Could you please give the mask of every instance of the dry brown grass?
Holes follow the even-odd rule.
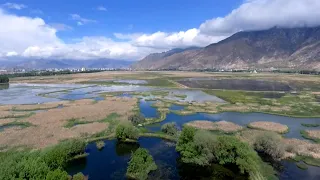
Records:
[[[0,119],[0,126],[10,123],[15,121],[15,119],[13,118],[8,118],[6,119]]]
[[[37,113],[29,117],[19,120],[22,122],[27,122],[35,125],[21,129],[13,128],[8,128],[1,132],[0,133],[0,144],[10,146],[10,147],[24,145],[36,148],[42,148],[57,143],[61,140],[71,138],[80,137],[85,134],[90,135],[101,131],[107,128],[108,123],[98,123],[97,121],[105,118],[112,113],[116,113],[120,115],[119,120],[127,120],[127,118],[132,112],[133,107],[137,104],[137,100],[135,99],[111,97],[93,104],[93,100],[82,100],[66,103],[65,107],[57,109],[51,109],[47,111]],[[72,118],[91,122],[93,123],[79,125],[69,128],[64,128],[64,125]]]
[[[279,133],[286,133],[288,130],[288,126],[278,123],[265,121],[260,121],[258,122],[253,122],[249,124],[248,123],[248,127],[256,129],[267,130],[267,131],[271,131]]]
[[[242,127],[238,125],[231,122],[223,121],[214,122],[208,121],[193,121],[186,124],[189,126],[191,126],[199,129],[210,130],[216,130],[225,132],[229,133],[234,132],[238,132],[236,131],[242,130]]]
[[[306,130],[306,131],[310,137],[318,139],[320,139],[320,130]]]
[[[12,106],[12,110],[13,109],[17,111],[23,111],[38,110],[54,108],[58,107],[60,105],[66,104],[70,102],[67,101],[63,101],[59,102],[51,102],[42,104],[38,104],[22,105],[18,105]],[[11,106],[10,104],[9,107]]]
[[[29,112],[20,112],[4,111],[0,111],[0,118],[16,118],[24,116],[27,116],[31,113]]]

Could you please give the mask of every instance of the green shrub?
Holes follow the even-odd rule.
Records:
[[[86,180],[87,179],[85,175],[84,177],[84,174],[80,172],[78,173],[74,175],[73,174],[72,180]]]
[[[136,125],[141,124],[145,122],[145,117],[143,115],[139,114],[136,114],[129,116],[128,119],[131,123],[132,121],[132,124]]]
[[[6,152],[1,152],[0,155],[0,179],[2,180],[13,179],[45,179],[47,174],[50,170],[46,163],[40,158],[39,157],[39,153],[38,151],[34,152],[20,151],[10,151]]]
[[[79,140],[69,140],[67,141],[61,142],[61,143],[55,146],[49,148],[43,151],[42,156],[43,159],[51,169],[64,168],[69,160],[73,158],[75,156],[84,153],[86,145],[85,141]]]
[[[149,153],[148,150],[142,148],[138,148],[132,155],[131,159],[128,166],[126,175],[131,178],[140,180],[144,180],[147,179],[149,172],[157,169],[157,166],[154,161],[152,157]]]
[[[266,154],[271,156],[274,160],[278,160],[284,157],[285,151],[285,147],[281,141],[281,137],[277,134],[272,132],[265,132],[265,133],[261,135],[256,138],[254,143],[254,147],[257,151],[262,152]]]
[[[46,177],[46,180],[68,180],[69,178],[68,174],[67,172],[60,169],[55,169],[57,170],[51,171],[49,172]]]
[[[167,123],[163,125],[162,124],[161,131],[169,135],[172,135],[173,136],[177,134],[178,130],[178,129],[175,123]]]
[[[9,78],[6,76],[2,76],[1,74],[0,79],[0,83],[9,83]]]
[[[132,140],[137,140],[139,137],[139,130],[131,124],[129,123],[122,123],[124,124],[119,124],[116,129],[116,135],[117,139],[121,141]]]
[[[96,142],[96,147],[100,150],[102,150],[103,149],[105,145],[104,141],[100,141]]]

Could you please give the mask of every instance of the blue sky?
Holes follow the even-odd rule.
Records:
[[[215,17],[223,17],[241,4],[242,0],[202,0],[198,1],[190,0],[163,0],[159,1],[141,0],[111,0],[107,1],[103,0],[51,0],[18,0],[14,2],[20,4],[24,4],[28,7],[21,10],[11,9],[10,11],[14,12],[19,15],[35,17],[40,17],[45,20],[48,24],[54,23],[65,24],[72,27],[73,31],[62,31],[58,33],[59,37],[67,40],[73,38],[84,36],[112,36],[113,32],[126,33],[136,32],[151,33],[158,31],[168,32],[183,31],[196,27],[206,20]],[[97,21],[88,25],[78,26],[76,22],[70,18],[70,14],[77,14],[84,18]],[[107,10],[98,10],[98,7],[103,7]],[[8,1],[3,1],[2,5]]]
[[[75,59],[79,60],[96,59],[115,59],[138,60],[151,53],[160,52],[179,47],[199,46],[203,47],[226,38],[237,32],[247,30],[258,30],[267,29],[275,26],[288,27],[315,26],[320,25],[320,0],[314,0],[184,0],[163,0],[159,1],[141,0],[33,0],[16,0],[12,1],[0,0],[0,60],[21,59],[25,58],[40,59],[50,58],[55,59]]]

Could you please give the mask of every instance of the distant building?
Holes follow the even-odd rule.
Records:
[[[82,67],[81,70],[82,72],[86,71],[86,68]]]

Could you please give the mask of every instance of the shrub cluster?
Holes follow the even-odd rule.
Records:
[[[145,117],[143,115],[139,114],[136,114],[129,116],[128,119],[131,123],[132,121],[132,124],[136,125],[141,124],[145,122]]]
[[[137,140],[139,137],[139,130],[130,123],[122,123],[124,124],[119,124],[116,129],[116,135],[117,139],[121,141],[132,140]]]
[[[177,134],[178,130],[177,125],[174,123],[168,123],[164,124],[161,128],[161,131],[169,135],[173,136]]]
[[[273,132],[265,132],[265,133],[261,135],[256,137],[254,144],[254,147],[257,151],[262,152],[268,155],[274,159],[274,160],[278,160],[283,158],[285,153],[285,147],[281,141],[281,137],[277,134]]]
[[[149,172],[150,172],[157,169],[157,166],[154,161],[152,157],[149,153],[148,150],[142,148],[138,148],[132,155],[131,159],[128,166],[126,175],[130,178],[141,180],[143,180],[147,179]]]
[[[85,145],[86,145],[84,141],[76,140],[69,140],[71,141],[66,141],[55,146],[46,149],[42,151],[9,151],[0,153],[0,180],[13,179],[48,179],[52,180],[63,179],[67,180],[69,177],[67,173],[64,169],[68,161],[76,155],[84,152]]]
[[[237,165],[241,173],[246,173],[250,175],[250,178],[257,177],[264,177],[264,165],[261,159],[252,147],[236,138],[237,137],[223,135],[219,136],[214,135],[208,131],[201,130],[197,130],[193,127],[185,126],[182,131],[177,144],[176,149],[181,155],[181,160],[185,163],[189,163],[198,165],[203,166],[209,165],[214,162],[216,162],[222,165],[229,164],[233,164]],[[270,172],[274,173],[273,170]]]
[[[9,78],[6,76],[0,76],[0,84],[3,83],[9,83]]]

